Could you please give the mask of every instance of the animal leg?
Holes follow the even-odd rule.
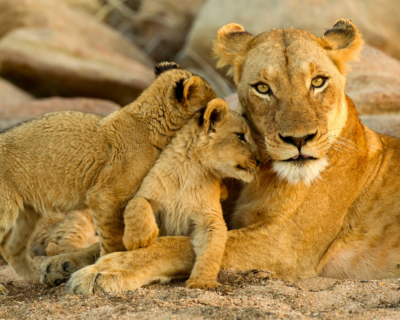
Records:
[[[52,287],[57,286],[65,282],[70,278],[71,274],[85,267],[94,263],[100,256],[100,243],[96,243],[80,251],[68,254],[65,254],[48,258],[41,264],[40,269],[41,276],[40,281],[41,283]]]
[[[225,248],[227,237],[227,228],[225,223],[221,217],[213,217],[199,223],[196,223],[192,241],[197,258],[189,280],[187,280],[186,284],[188,288],[197,288],[202,289],[213,288],[220,285],[217,281],[217,278]]]
[[[38,213],[30,209],[26,209],[24,210],[18,210],[17,219],[12,222],[8,221],[8,232],[0,236],[1,241],[0,246],[2,255],[16,273],[25,280],[32,280],[39,279],[40,274],[38,269],[35,265],[27,249],[29,241],[37,221],[40,217]],[[1,230],[6,230],[4,219],[2,219]],[[14,212],[8,214],[9,217],[15,215],[16,208],[14,208]]]
[[[124,228],[125,228],[123,217],[124,202],[115,195],[112,190],[102,189],[99,191],[89,192],[87,203],[92,212],[93,217],[99,237],[101,248],[101,256],[103,256],[110,253],[122,251],[126,251],[123,241]]]
[[[149,202],[144,197],[136,197],[130,201],[127,206],[124,213],[125,229],[123,241],[127,250],[132,250],[145,247],[151,245],[158,236],[159,230],[155,220],[153,210]]]

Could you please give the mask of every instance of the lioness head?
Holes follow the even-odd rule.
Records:
[[[350,20],[340,19],[320,38],[306,31],[296,29],[272,30],[255,37],[245,31],[240,25],[232,23],[221,28],[218,32],[218,37],[214,45],[214,51],[218,59],[218,67],[228,67],[238,90],[240,110],[254,126],[254,131],[264,138],[266,158],[272,160],[272,168],[279,176],[292,183],[302,182],[309,184],[318,178],[328,164],[327,154],[334,140],[338,138],[347,118],[347,108],[344,90],[345,84],[346,62],[356,59],[364,42],[357,29]]]
[[[221,99],[214,99],[208,103],[203,113],[197,119],[199,126],[197,134],[201,148],[201,156],[205,165],[222,179],[229,177],[239,179],[249,183],[256,173],[256,169],[260,161],[260,152],[251,135],[251,132],[246,120],[236,112],[230,111],[227,103]]]

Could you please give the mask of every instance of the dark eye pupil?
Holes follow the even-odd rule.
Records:
[[[246,141],[245,136],[244,138],[244,134],[238,133],[237,134],[237,138],[238,136],[239,140],[244,141]]]

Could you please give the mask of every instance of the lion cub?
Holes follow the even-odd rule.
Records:
[[[70,111],[49,113],[33,120],[14,127],[0,134],[0,249],[3,256],[15,272],[26,280],[39,278],[39,273],[27,251],[27,242],[38,219],[49,212],[68,212],[87,208],[91,209],[101,243],[101,255],[113,252],[125,250],[122,239],[124,230],[123,211],[136,192],[142,180],[156,161],[159,155],[175,134],[197,111],[205,107],[208,102],[217,96],[206,81],[173,63],[164,63],[156,66],[156,79],[134,102],[104,118],[98,115]]]
[[[227,238],[227,229],[223,216],[220,202],[221,186],[224,191],[224,186],[220,184],[221,179],[230,177],[250,182],[255,174],[259,156],[259,151],[251,136],[249,127],[244,118],[232,111],[224,100],[215,99],[208,103],[204,111],[186,124],[166,148],[143,181],[134,199],[130,202],[124,215],[125,223],[124,245],[129,250],[150,245],[158,235],[167,236],[192,235],[192,240],[197,258],[190,278],[187,282],[187,288],[210,288],[218,285],[217,278]]]

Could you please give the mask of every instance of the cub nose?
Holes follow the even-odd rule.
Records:
[[[315,134],[306,135],[302,137],[285,136],[285,137],[279,134],[280,138],[285,142],[289,144],[291,144],[295,146],[299,149],[309,141],[310,141],[316,136],[317,132],[313,133]]]

